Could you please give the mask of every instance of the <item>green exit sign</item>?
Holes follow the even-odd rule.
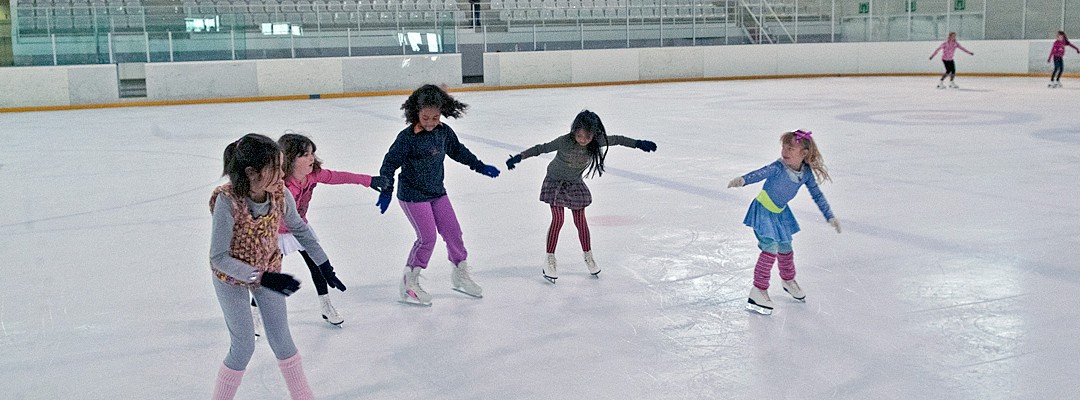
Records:
[[[868,3],[859,3],[859,14],[868,14],[869,12],[870,7],[870,3],[866,2]]]
[[[954,9],[954,10],[958,11],[962,11],[966,9],[966,1],[964,0],[955,0]]]

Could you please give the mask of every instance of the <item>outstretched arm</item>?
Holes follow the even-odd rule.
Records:
[[[779,172],[781,172],[777,163],[772,163],[756,170],[750,172],[742,176],[744,185],[752,184],[763,180]]]
[[[468,166],[474,171],[487,176],[494,178],[498,176],[500,172],[497,168],[491,165],[486,165],[465,146],[458,139],[455,133],[451,130],[447,137],[447,145],[446,154],[452,159],[464,165]]]
[[[1071,43],[1067,43],[1066,45],[1073,48],[1073,49],[1077,51],[1077,53],[1080,53],[1080,48],[1079,48]]]
[[[567,140],[567,135],[563,135],[549,142],[535,145],[525,150],[520,153],[521,159],[526,159],[532,157],[538,156],[541,154],[558,151]]]
[[[358,184],[363,186],[370,187],[371,185],[372,176],[364,174],[360,174],[348,172],[323,169],[315,173],[315,180],[320,183],[333,185],[342,184]]]

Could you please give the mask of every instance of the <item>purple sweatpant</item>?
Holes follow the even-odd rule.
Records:
[[[467,258],[467,252],[463,243],[461,229],[448,196],[444,195],[429,202],[410,202],[400,201],[401,207],[416,232],[417,238],[410,252],[406,265],[412,267],[426,268],[434,248],[437,233],[442,236],[447,248],[450,262],[456,265]]]

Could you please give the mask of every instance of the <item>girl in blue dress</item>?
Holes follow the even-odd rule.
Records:
[[[772,314],[773,304],[767,292],[773,262],[777,262],[784,290],[799,301],[804,301],[805,295],[795,280],[795,268],[793,260],[792,235],[801,230],[787,204],[804,184],[828,223],[839,233],[841,228],[818,185],[817,180],[827,181],[831,180],[820,153],[809,131],[796,130],[782,134],[781,140],[782,146],[781,158],[770,164],[734,179],[728,184],[728,188],[739,187],[765,180],[763,189],[751,204],[743,222],[753,228],[761,252],[755,267],[754,282],[748,300],[748,309],[764,314]]]

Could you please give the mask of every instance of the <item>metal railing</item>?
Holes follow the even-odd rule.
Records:
[[[1020,10],[1012,10],[1013,5],[981,0],[869,0],[483,0],[475,5],[454,0],[383,0],[339,1],[247,3],[197,0],[173,7],[143,6],[133,3],[69,6],[59,0],[49,6],[13,4],[13,44],[16,65],[41,65],[351,56],[403,54],[457,53],[465,45],[483,46],[484,51],[539,51],[543,50],[774,43],[939,40],[953,30],[963,39],[999,39],[1051,38],[1051,31],[1065,25],[1071,3],[1080,11],[1080,0],[1062,0],[1059,24],[1034,23],[1047,20],[1045,13],[1038,18],[1027,16],[1026,0],[1018,0]],[[995,19],[988,33],[988,19]]]

